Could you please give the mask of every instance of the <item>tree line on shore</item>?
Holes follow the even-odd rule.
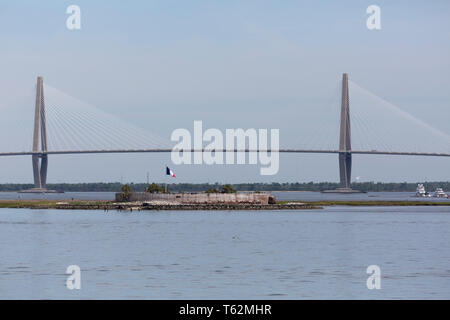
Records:
[[[338,183],[328,182],[286,183],[277,183],[247,183],[229,184],[232,188],[238,191],[321,191],[334,189],[340,186]],[[47,188],[49,189],[67,192],[122,192],[123,183],[115,182],[110,183],[69,183],[47,184]],[[368,182],[352,183],[353,189],[369,192],[412,192],[416,190],[417,183],[408,183],[406,182],[398,183]],[[216,183],[212,184],[208,183],[178,183],[174,184],[160,184],[159,188],[164,188],[173,192],[220,192],[226,184]],[[29,189],[35,186],[31,184],[14,184],[9,183],[5,184],[0,184],[0,192],[11,192]],[[441,187],[446,191],[450,191],[450,182],[427,182],[423,183],[427,191],[434,191],[437,187]],[[151,184],[141,183],[130,183],[128,184],[134,191],[141,192],[146,191]]]

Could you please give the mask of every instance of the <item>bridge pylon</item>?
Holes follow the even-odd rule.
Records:
[[[34,188],[22,191],[22,192],[35,193],[51,193],[56,191],[46,189],[47,177],[48,157],[46,121],[45,102],[44,96],[43,79],[40,75],[37,79],[34,121],[33,142],[33,150],[32,161],[34,184]]]
[[[340,187],[335,190],[328,190],[323,192],[334,193],[359,193],[360,191],[351,189],[351,178],[352,160],[351,137],[350,107],[348,80],[348,74],[344,73],[342,77],[342,85],[341,108],[340,130],[339,147],[339,165],[340,183]]]

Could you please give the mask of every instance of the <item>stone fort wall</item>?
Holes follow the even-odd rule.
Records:
[[[186,193],[164,194],[141,192],[134,192],[130,194],[129,201],[149,201],[156,200],[189,204],[198,204],[231,203],[234,203],[268,204],[274,202],[275,198],[268,193],[231,193],[227,194],[217,193]],[[116,201],[120,201],[122,194],[120,193],[116,193]]]

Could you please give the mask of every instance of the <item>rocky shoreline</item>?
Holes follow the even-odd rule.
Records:
[[[142,211],[146,210],[153,211],[165,210],[180,211],[191,211],[198,210],[202,211],[235,210],[289,210],[312,209],[321,209],[321,207],[310,204],[302,203],[259,204],[251,203],[243,203],[191,204],[186,204],[163,202],[122,202],[100,201],[69,201],[65,202],[57,201],[40,201],[36,200],[24,201],[1,200],[0,203],[0,208],[18,208],[41,209],[81,210],[126,211]]]
[[[165,201],[135,202],[123,202],[88,200],[73,200],[67,201],[45,200],[0,200],[0,208],[17,208],[40,209],[82,210],[124,211],[160,211],[165,210],[170,211],[213,211],[248,210],[252,211],[267,210],[290,210],[321,209],[327,206],[450,206],[450,201],[445,201],[441,202],[435,201],[322,201],[308,202],[286,201],[280,201],[275,204],[243,203],[203,203],[190,204]]]
[[[301,203],[296,204],[264,204],[266,205],[258,204],[153,204],[142,206],[137,207],[129,206],[119,206],[122,207],[118,210],[182,210],[192,211],[196,210],[205,211],[212,211],[247,210],[288,210],[311,209],[321,209],[322,207]]]

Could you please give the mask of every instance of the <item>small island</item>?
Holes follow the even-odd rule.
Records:
[[[106,212],[112,211],[140,211],[147,210],[192,211],[199,210],[203,211],[256,210],[290,210],[321,209],[326,206],[450,206],[450,201],[423,201],[357,200],[329,200],[307,201],[299,200],[279,201],[268,191],[238,191],[231,185],[227,184],[208,188],[204,191],[192,192],[185,192],[179,191],[172,193],[167,185],[159,185],[151,182],[144,191],[133,191],[133,185],[123,184],[120,192],[115,193],[115,200],[79,200],[75,199],[67,200],[27,200],[23,199],[11,200],[0,200],[0,208],[58,209],[77,210],[102,210]]]
[[[280,210],[319,209],[322,207],[300,202],[285,202],[277,203],[275,197],[268,192],[238,192],[230,185],[224,185],[220,190],[213,188],[209,189],[204,192],[186,193],[171,193],[166,186],[162,186],[152,183],[147,188],[145,192],[134,192],[129,184],[122,185],[121,192],[115,194],[115,201],[101,200],[70,200],[66,201],[56,200],[0,200],[0,208],[19,208],[42,209],[61,209],[84,210],[103,210],[106,212],[111,210],[124,211],[163,210],[184,210],[188,211],[197,210]]]

